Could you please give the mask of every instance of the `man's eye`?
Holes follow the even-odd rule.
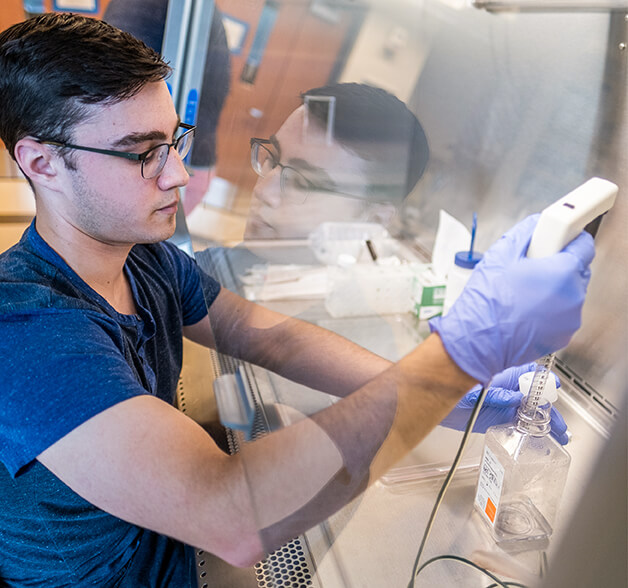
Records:
[[[312,187],[311,183],[302,175],[294,169],[287,167],[284,171],[284,178],[285,186],[291,190],[300,191],[309,191]]]
[[[155,160],[158,156],[158,149],[152,149],[147,153],[145,158],[144,161],[146,164],[150,163]]]
[[[302,190],[306,190],[311,189],[312,186],[310,184],[304,177],[299,174],[295,174],[292,179],[292,182],[295,187]]]
[[[277,166],[277,162],[275,158],[269,154],[266,154],[262,159],[261,164],[263,171],[267,172],[272,170]]]

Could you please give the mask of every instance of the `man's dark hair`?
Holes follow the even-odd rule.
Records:
[[[429,150],[425,132],[416,117],[401,100],[385,90],[364,84],[354,83],[336,83],[310,90],[300,96],[305,101],[308,96],[321,97],[335,97],[333,125],[333,138],[347,148],[355,152],[366,160],[399,167],[398,172],[405,175],[396,187],[391,185],[387,195],[390,199],[404,198],[410,193],[425,170],[429,156]],[[325,101],[313,100],[307,102],[309,115],[325,128],[329,118],[329,103]],[[369,178],[375,193],[377,184],[382,182],[376,177]],[[400,151],[403,154],[399,160]],[[391,149],[394,145],[398,149]]]
[[[0,136],[13,158],[16,143],[24,137],[29,136],[69,143],[74,126],[88,117],[88,105],[116,103],[136,95],[147,83],[165,79],[171,71],[157,53],[135,38],[99,20],[70,14],[49,13],[21,22],[0,33]]]

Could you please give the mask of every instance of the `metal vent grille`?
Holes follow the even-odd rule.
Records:
[[[259,588],[299,588],[312,586],[312,578],[300,539],[295,539],[280,549],[271,554],[267,559],[254,565]]]
[[[208,578],[208,574],[206,568],[205,552],[202,550],[196,550],[195,554],[196,556],[197,582],[197,588],[209,588]]]
[[[180,376],[179,378],[176,391],[176,402],[177,406],[181,412],[186,413],[186,407],[185,392],[183,384],[183,380]]]

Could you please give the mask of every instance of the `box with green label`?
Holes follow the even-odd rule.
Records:
[[[445,296],[445,279],[437,276],[434,272],[430,264],[426,264],[421,270],[415,274],[414,295],[414,310],[419,319],[426,320],[442,313]]]

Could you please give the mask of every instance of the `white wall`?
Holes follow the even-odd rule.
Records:
[[[374,3],[367,16],[340,79],[341,82],[360,82],[380,87],[392,93],[406,103],[411,97],[427,55],[429,39],[421,25],[422,2],[406,2],[396,3]],[[392,44],[395,48],[392,53],[385,50]],[[394,40],[403,38],[396,47]]]

